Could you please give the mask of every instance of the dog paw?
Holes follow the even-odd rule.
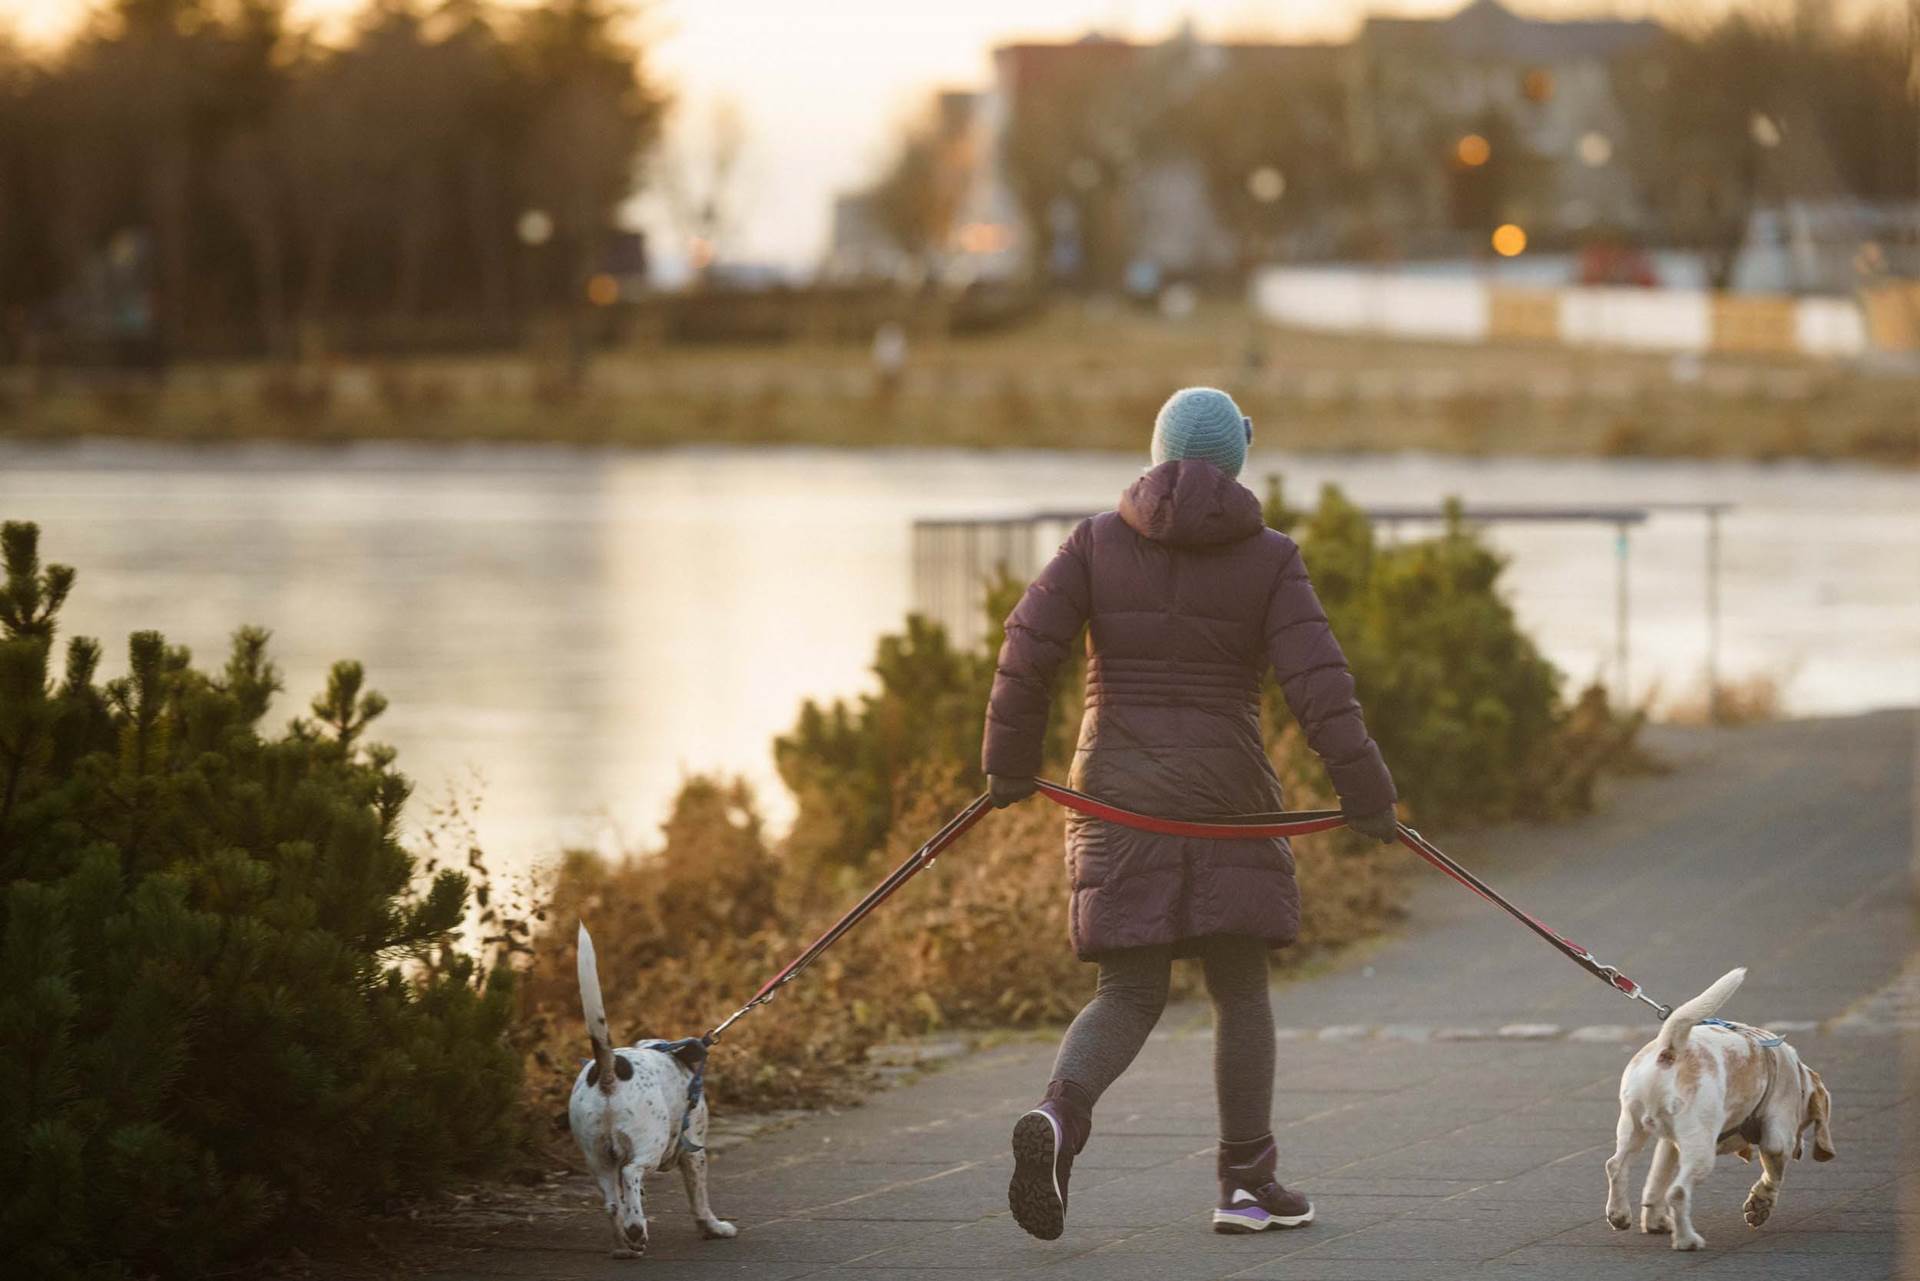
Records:
[[[729,1239],[736,1236],[738,1229],[733,1223],[721,1220],[716,1219],[699,1224],[703,1235],[708,1239]]]
[[[1623,1211],[1609,1211],[1606,1217],[1609,1225],[1613,1230],[1627,1230],[1631,1225],[1631,1217]]]
[[[1705,1239],[1695,1232],[1689,1235],[1676,1234],[1671,1244],[1672,1249],[1678,1251],[1696,1251],[1704,1248],[1706,1244]]]
[[[1649,1207],[1642,1209],[1640,1224],[1640,1233],[1645,1234],[1665,1234],[1671,1231],[1671,1227],[1665,1216]]]
[[[632,1259],[642,1257],[641,1252],[623,1247],[616,1247],[609,1251],[609,1257],[616,1259]]]
[[[1771,1198],[1762,1198],[1756,1194],[1749,1196],[1743,1206],[1744,1218],[1750,1228],[1758,1228],[1764,1224],[1770,1216],[1774,1203]]]

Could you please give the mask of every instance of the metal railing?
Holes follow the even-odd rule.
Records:
[[[979,645],[988,632],[984,592],[995,576],[1002,572],[1021,582],[1030,581],[1073,527],[1091,513],[1082,511],[1044,511],[1015,516],[916,520],[912,532],[914,610],[943,626],[959,645]],[[1596,524],[1613,528],[1615,551],[1612,681],[1619,692],[1631,689],[1631,620],[1629,582],[1631,531],[1657,513],[1697,513],[1705,517],[1705,608],[1707,624],[1705,676],[1710,716],[1718,716],[1720,626],[1721,518],[1733,505],[1725,502],[1648,502],[1630,505],[1484,505],[1459,507],[1460,518],[1472,525],[1559,523]],[[1383,505],[1361,509],[1392,540],[1403,525],[1442,523],[1450,516],[1449,507],[1424,505]]]

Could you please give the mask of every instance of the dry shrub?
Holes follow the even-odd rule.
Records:
[[[1697,687],[1666,704],[1662,711],[1662,719],[1673,724],[1735,726],[1774,721],[1782,716],[1786,678],[1774,673],[1757,673],[1721,683],[1711,693],[1703,680]]]
[[[1002,1025],[1058,1019],[1078,1007],[1090,982],[1066,948],[1058,817],[1034,805],[991,817],[767,1005],[731,1028],[708,1069],[714,1093],[732,1107],[762,1108],[831,1101],[856,1091],[861,1082],[847,1071],[876,1042],[955,1025]],[[660,851],[611,863],[583,854],[564,862],[522,992],[522,1032],[538,1106],[558,1119],[573,1069],[585,1046],[574,971],[576,922],[584,919],[593,933],[616,1037],[692,1035],[708,1029],[801,950],[883,874],[879,866],[859,873],[800,873],[773,859],[744,786],[694,779],[682,790]],[[902,816],[885,854],[896,865],[964,800],[952,788],[932,788]]]

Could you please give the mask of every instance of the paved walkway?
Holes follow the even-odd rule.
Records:
[[[653,1191],[654,1250],[640,1263],[606,1258],[604,1220],[591,1211],[461,1241],[442,1277],[693,1279],[1072,1278],[1289,1278],[1295,1281],[1446,1281],[1458,1277],[1886,1278],[1920,1245],[1920,969],[1911,969],[1915,717],[1887,714],[1725,731],[1663,732],[1658,743],[1679,769],[1625,786],[1600,816],[1548,829],[1518,829],[1442,846],[1670,1003],[1690,997],[1736,963],[1752,967],[1728,1014],[1781,1027],[1834,1090],[1837,1162],[1792,1164],[1773,1221],[1756,1233],[1740,1222],[1739,1205],[1758,1171],[1723,1157],[1699,1197],[1705,1252],[1677,1255],[1660,1239],[1609,1231],[1601,1215],[1619,1069],[1654,1025],[1499,915],[1431,875],[1421,881],[1406,932],[1329,975],[1275,990],[1282,1036],[1275,1120],[1285,1178],[1314,1196],[1320,1221],[1298,1232],[1231,1238],[1210,1233],[1213,1119],[1205,1010],[1179,1006],[1097,1113],[1095,1138],[1076,1167],[1068,1232],[1054,1244],[1027,1239],[1005,1213],[1006,1132],[1047,1078],[1051,1045],[1029,1041],[970,1056],[845,1114],[817,1117],[716,1154],[715,1205],[744,1229],[732,1242],[700,1242],[674,1179]]]

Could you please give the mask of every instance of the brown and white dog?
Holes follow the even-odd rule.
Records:
[[[1624,1230],[1631,1225],[1627,1188],[1630,1160],[1650,1138],[1656,1145],[1652,1168],[1641,1196],[1641,1232],[1671,1232],[1674,1250],[1697,1250],[1706,1244],[1691,1222],[1692,1190],[1713,1166],[1717,1154],[1737,1154],[1749,1162],[1757,1149],[1763,1173],[1743,1205],[1746,1222],[1756,1229],[1767,1220],[1778,1197],[1788,1156],[1801,1156],[1803,1134],[1811,1129],[1814,1160],[1827,1161],[1836,1156],[1829,1129],[1832,1100],[1818,1073],[1805,1066],[1784,1039],[1741,1024],[1700,1026],[1738,989],[1747,972],[1743,967],[1729,972],[1699,996],[1672,1011],[1657,1037],[1635,1054],[1622,1075],[1616,1152],[1606,1163],[1609,1188],[1605,1214],[1612,1228]]]

